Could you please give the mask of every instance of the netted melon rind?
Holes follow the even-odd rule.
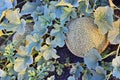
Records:
[[[82,17],[84,18],[78,18],[70,22],[70,25],[68,26],[69,32],[65,35],[67,36],[66,40],[66,44],[69,50],[75,55],[81,57],[83,57],[86,52],[93,48],[99,49],[98,50],[100,53],[101,51],[103,46],[105,45],[106,39],[105,35],[102,35],[101,32],[100,33],[97,27],[94,23],[94,20],[90,18],[86,17]]]

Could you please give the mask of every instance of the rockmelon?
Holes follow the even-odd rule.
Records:
[[[67,39],[66,37],[66,44],[68,48],[73,54],[77,56],[82,57],[86,54],[84,53],[87,53],[90,49],[95,48],[101,53],[106,48],[108,44],[108,41],[105,35],[102,34],[98,29],[97,25],[94,24],[94,20],[92,18],[86,17],[81,17],[83,18],[78,18],[74,20],[72,20],[68,26],[69,31],[66,35]]]

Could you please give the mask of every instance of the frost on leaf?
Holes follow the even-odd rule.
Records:
[[[57,4],[55,5],[58,6],[63,6],[74,7],[72,5],[64,0],[62,0]]]
[[[14,7],[13,6],[12,4],[14,3],[10,2],[10,0],[0,0],[0,17],[3,11]],[[13,1],[16,2],[16,0]]]
[[[100,80],[106,80],[106,72],[102,67],[98,66],[96,67],[96,71],[93,70],[91,71],[93,75],[91,79],[92,80],[97,80],[95,79]]]
[[[54,75],[49,77],[48,76],[47,80],[55,80],[55,76]]]
[[[105,34],[110,30],[112,30],[113,26],[112,28],[113,20],[113,11],[110,7],[107,6],[103,7],[98,7],[95,11],[94,15],[95,19],[94,18],[95,25],[96,23],[100,31],[104,34]]]
[[[15,24],[19,24],[21,21],[20,22],[20,17],[19,13],[20,9],[18,8],[13,11],[14,10],[7,10],[3,11],[1,18],[2,19],[4,17],[8,19],[9,23]]]
[[[4,77],[5,73],[5,70],[4,72],[1,68],[0,71],[0,77]]]
[[[110,30],[108,34],[108,38],[111,44],[119,44],[120,42],[120,19],[119,19],[113,23],[113,30]]]
[[[77,15],[74,8],[70,7],[69,8],[65,7],[63,9],[63,13],[60,18],[61,23],[63,24],[67,21],[70,21],[70,17],[75,18],[77,17]]]
[[[56,49],[55,49],[51,46],[50,46],[45,45],[41,47],[40,51],[42,52],[43,56],[45,59],[46,60],[52,59],[52,58],[56,59],[60,57],[55,53],[57,53]]]
[[[32,12],[36,10],[37,6],[37,3],[33,2],[26,2],[23,6],[20,14],[23,15],[31,14]]]
[[[79,3],[78,0],[67,0],[65,1],[71,4],[72,4],[73,7],[78,7]]]
[[[84,62],[87,66],[89,69],[96,69],[96,68],[99,64],[98,65],[98,61],[102,61],[100,60],[102,59],[98,51],[94,48],[90,49],[85,55],[84,58]]]
[[[36,34],[31,35],[27,35],[26,38],[26,39],[29,43],[28,48],[28,52],[31,53],[33,48],[35,47],[36,50],[39,51],[41,47],[41,43],[43,42],[43,38],[42,40],[41,36],[39,36],[39,35],[35,33]]]
[[[70,76],[66,79],[69,80],[75,80],[75,77],[74,76]]]
[[[2,15],[0,19],[0,20],[3,19],[3,23],[2,21],[0,25],[1,26],[5,29],[9,31],[16,31],[20,34],[23,35],[25,31],[25,29],[26,21],[24,19],[20,19],[19,11],[20,11],[18,7],[17,9],[13,10],[7,10],[3,11]],[[5,17],[5,18],[4,19],[4,17]]]
[[[112,73],[114,77],[115,75],[115,77],[120,79],[120,56],[118,56],[112,60],[113,72]]]
[[[81,72],[83,72],[83,69],[79,62],[78,61],[75,65],[73,64],[71,69],[70,70],[70,74],[72,74],[76,77],[79,78],[81,76]]]
[[[62,9],[64,8],[59,6],[54,6],[59,2],[55,1],[51,1],[49,7],[50,12],[51,12],[55,13],[57,18],[60,18],[61,14],[62,16],[63,11]]]
[[[65,38],[65,33],[69,32],[68,31],[67,27],[65,27],[61,25],[56,24],[54,25],[54,29],[52,29],[52,31],[50,33],[51,36],[55,36],[55,40],[54,38],[53,42],[56,43],[56,46],[63,47],[64,46],[66,37]]]
[[[28,66],[33,63],[33,58],[28,52],[26,47],[22,46],[21,45],[16,56],[18,57],[15,59],[14,66],[14,70],[17,72],[19,72],[23,70],[26,70],[27,66]]]

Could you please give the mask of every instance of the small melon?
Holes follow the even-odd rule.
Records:
[[[78,18],[74,20],[72,20],[68,26],[69,31],[66,35],[67,39],[66,37],[66,44],[68,48],[73,54],[77,56],[82,57],[86,54],[84,53],[87,53],[90,49],[95,48],[101,53],[106,48],[108,44],[108,39],[107,41],[106,36],[101,33],[98,29],[97,25],[94,24],[94,20],[91,18],[85,17],[81,17],[83,18]]]

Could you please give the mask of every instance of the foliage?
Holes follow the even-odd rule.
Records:
[[[111,44],[120,44],[120,40],[119,36],[120,36],[119,30],[120,26],[120,18],[116,21],[114,21],[113,17],[114,13],[113,12],[114,8],[109,7],[108,4],[108,0],[107,1],[101,0],[102,1],[96,0],[52,0],[54,1],[48,0],[34,0],[30,1],[28,0],[24,0],[25,4],[23,5],[21,9],[17,6],[21,3],[17,3],[17,0],[1,0],[0,5],[0,30],[12,31],[11,32],[11,34],[6,34],[10,37],[12,37],[12,40],[8,38],[0,45],[0,64],[2,65],[0,68],[0,80],[34,80],[56,80],[56,75],[61,76],[64,72],[63,68],[69,68],[69,75],[67,79],[68,80],[77,80],[81,78],[83,79],[81,80],[108,80],[110,77],[112,75],[118,78],[120,78],[120,66],[119,59],[120,61],[120,56],[118,56],[120,46],[118,46],[118,49],[113,53],[104,56],[100,55],[98,51],[94,48],[89,50],[84,57],[84,62],[79,63],[79,61],[75,63],[68,62],[64,63],[60,63],[59,60],[60,57],[57,52],[57,48],[63,47],[65,44],[66,36],[65,34],[69,31],[67,27],[69,22],[74,19],[77,18],[85,16],[94,18],[94,22],[98,27],[99,30],[104,34],[108,33],[108,38]],[[110,66],[105,67],[106,63],[105,61],[104,63],[104,59],[116,53],[116,57],[112,60],[112,66],[110,61]],[[50,74],[50,73],[55,73],[51,75]],[[112,68],[112,73],[111,71]]]

